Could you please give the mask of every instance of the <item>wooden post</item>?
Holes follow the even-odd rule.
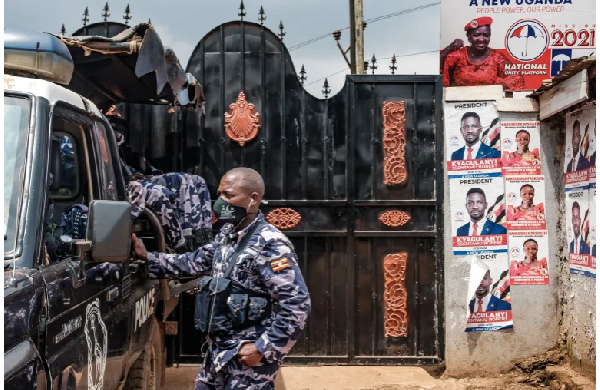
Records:
[[[356,21],[354,0],[349,0],[350,20],[350,52],[351,74],[357,74],[356,48],[355,19]]]
[[[357,67],[357,74],[364,74],[364,50],[363,17],[363,0],[356,0],[356,20],[355,25],[356,45],[357,61],[356,59]]]

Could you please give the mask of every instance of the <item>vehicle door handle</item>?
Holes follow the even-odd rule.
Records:
[[[116,287],[107,292],[106,298],[107,302],[110,302],[118,298],[119,294],[119,289],[120,288]]]
[[[140,269],[140,265],[135,263],[130,263],[129,266],[129,270],[131,274],[136,274]]]

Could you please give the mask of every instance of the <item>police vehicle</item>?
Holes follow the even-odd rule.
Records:
[[[136,232],[154,250],[164,250],[164,238],[156,217],[146,210],[140,220],[132,221],[114,134],[107,120],[92,101],[66,88],[77,70],[68,47],[59,37],[43,33],[16,32],[5,29],[4,123],[4,384],[6,389],[68,389],[72,390],[129,389],[159,389],[163,375],[165,319],[178,300],[163,282],[149,280],[144,264],[135,261],[131,252],[131,233]],[[66,234],[54,234],[61,227]]]

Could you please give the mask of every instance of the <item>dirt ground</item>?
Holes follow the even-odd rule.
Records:
[[[284,366],[278,376],[275,390],[528,390],[539,389],[562,390],[591,390],[597,388],[592,380],[577,373],[569,367],[560,351],[551,351],[543,355],[517,362],[510,371],[493,377],[477,378],[450,378],[436,370],[426,369],[422,367],[376,366]],[[178,367],[167,368],[165,386],[162,390],[192,390],[198,369],[197,365],[182,365]]]

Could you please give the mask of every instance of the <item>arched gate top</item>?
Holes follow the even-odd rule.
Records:
[[[307,95],[319,101],[328,100],[318,98],[306,91],[298,78],[295,65],[285,44],[275,33],[265,26],[255,23],[244,21],[232,21],[216,27],[204,36],[196,46],[187,64],[186,71],[194,75],[206,88],[209,94],[211,81],[207,77],[231,77],[232,73],[237,74],[241,83],[239,92],[243,90],[248,95],[248,89],[256,88],[258,83],[269,83],[268,79],[279,73],[285,83],[288,90],[304,91]],[[221,70],[224,74],[214,74],[215,69]]]

